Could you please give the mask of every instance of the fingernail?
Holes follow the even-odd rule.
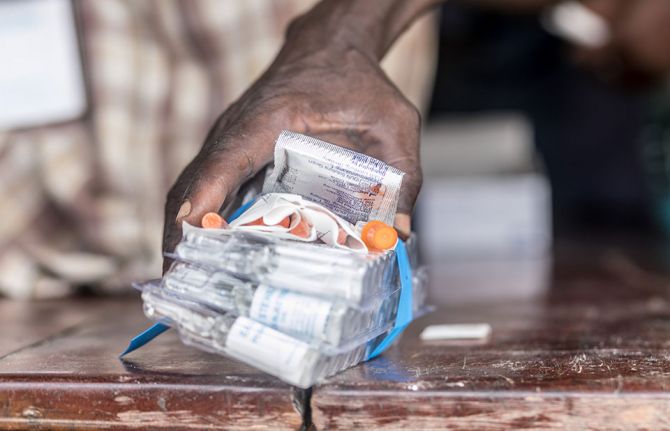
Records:
[[[176,217],[176,221],[178,222],[182,219],[190,214],[192,208],[191,204],[189,200],[186,200],[181,206]]]
[[[402,239],[407,239],[411,232],[411,217],[406,214],[397,214],[394,221],[394,226]]]

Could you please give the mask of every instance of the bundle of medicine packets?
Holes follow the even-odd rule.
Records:
[[[392,246],[387,250],[369,249],[361,239],[360,227],[371,220],[393,222],[402,173],[370,157],[291,132],[283,132],[275,147],[275,168],[264,184],[264,193],[237,215],[228,228],[208,229],[183,224],[183,239],[170,256],[175,262],[162,279],[139,284],[147,317],[175,327],[184,343],[209,351],[233,357],[299,387],[307,387],[324,378],[378,354],[396,332],[400,307],[414,315],[421,311],[425,296],[424,271],[416,266],[416,241],[413,236],[402,248],[405,265]],[[412,272],[409,287],[400,271]]]
[[[254,275],[246,279],[238,278],[243,276],[230,273],[208,260],[209,264],[177,257],[174,264],[161,281],[154,281],[137,285],[144,292],[162,292],[173,298],[195,302],[215,311],[249,317],[273,328],[308,342],[323,343],[337,347],[354,341],[371,333],[380,332],[393,325],[401,292],[397,279],[397,266],[392,252],[366,262],[369,275],[379,274],[368,279],[374,287],[382,286],[386,291],[359,301],[360,293],[353,300],[351,296],[337,296],[341,291],[316,289],[320,284],[313,280],[311,289],[297,289],[282,287],[281,283],[268,284],[257,281]],[[423,270],[414,273],[413,294],[413,304],[422,304],[424,296]],[[359,283],[352,283],[358,294],[364,285]],[[311,265],[308,259],[302,259],[303,265]],[[343,277],[342,282],[347,284],[347,279]]]
[[[286,288],[277,288],[238,279],[225,271],[177,260],[162,280],[140,284],[145,313],[151,319],[168,323],[178,330],[183,342],[207,351],[227,355],[274,375],[291,384],[305,388],[331,375],[367,359],[393,328],[401,292],[395,264],[389,283],[397,287],[387,295],[357,303],[331,297],[303,293]],[[412,291],[413,313],[418,314],[421,310],[425,296],[424,272],[420,269],[414,272]]]
[[[317,341],[318,337],[291,334],[275,328],[271,325],[262,323],[249,316],[242,316],[233,311],[225,312],[213,310],[194,298],[187,300],[178,297],[157,285],[145,286],[143,293],[144,309],[147,316],[156,320],[167,321],[179,330],[179,334],[184,343],[215,353],[227,355],[278,377],[286,382],[299,387],[306,388],[323,379],[367,359],[392,328],[392,321],[372,329],[363,326],[347,334],[350,338],[347,342],[334,345],[325,340]],[[338,330],[342,333],[346,319],[337,319],[338,314],[347,314],[345,310],[332,308],[322,315],[325,323],[330,319],[337,320],[329,326],[329,330]],[[418,284],[419,289],[414,290],[414,311],[418,313],[423,302],[424,284]],[[392,301],[397,305],[397,298]],[[356,313],[355,309],[347,312]]]

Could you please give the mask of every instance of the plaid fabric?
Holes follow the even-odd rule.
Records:
[[[160,276],[162,216],[165,194],[177,175],[198,150],[214,118],[246,88],[269,64],[282,42],[285,26],[292,17],[311,6],[314,0],[80,0],[75,2],[82,39],[85,69],[92,107],[86,118],[68,123],[18,131],[0,131],[0,292],[15,298],[62,296],[83,285],[105,290],[127,289],[131,280]],[[383,63],[390,76],[414,103],[425,106],[433,72],[434,18],[426,17],[400,40]]]

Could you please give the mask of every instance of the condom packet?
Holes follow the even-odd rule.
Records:
[[[298,194],[309,200],[325,207],[340,217],[354,225],[371,220],[379,220],[391,226],[393,225],[403,176],[403,172],[375,158],[310,137],[289,131],[282,131],[276,142],[274,156],[274,168],[264,182],[263,193],[287,193]]]
[[[361,239],[355,227],[323,206],[309,201],[296,194],[276,193],[270,193],[258,197],[251,207],[230,223],[228,229],[264,233],[283,239],[289,239],[307,242],[319,241],[333,247],[363,252],[368,252],[366,245]]]

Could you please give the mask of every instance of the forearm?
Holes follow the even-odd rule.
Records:
[[[445,0],[323,0],[305,14],[293,21],[287,33],[286,47],[282,51],[279,58],[289,58],[307,53],[317,53],[327,48],[332,52],[355,50],[377,61],[381,59],[393,43],[411,24],[418,16]]]

